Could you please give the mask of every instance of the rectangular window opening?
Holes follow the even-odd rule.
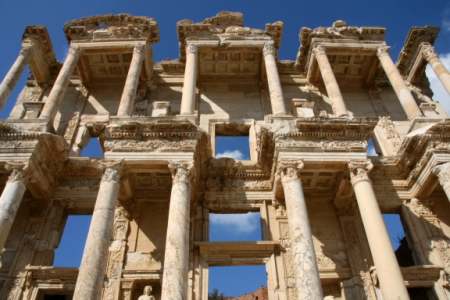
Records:
[[[55,267],[78,268],[80,265],[83,252],[91,220],[92,215],[68,215],[61,239],[57,249],[55,251],[55,256],[53,266]]]
[[[238,299],[268,299],[267,284],[267,274],[265,265],[251,265],[247,266],[219,266],[209,267],[208,300],[221,300],[230,299],[230,297],[241,297]]]
[[[399,265],[403,267],[411,266],[415,265],[412,249],[407,240],[405,228],[402,221],[400,213],[384,213],[383,217],[391,242],[393,248],[398,261]]]
[[[259,212],[250,212],[248,213],[230,213],[226,214],[220,213],[209,213],[209,241],[251,241],[262,240],[261,216]]]
[[[411,300],[437,300],[436,294],[435,293],[432,288],[426,287],[411,287],[407,289],[410,299]]]
[[[250,126],[243,124],[218,124],[215,128],[215,158],[221,158],[225,157],[232,158],[236,160],[250,160],[250,147],[249,134]]]
[[[88,141],[83,147],[80,153],[80,156],[98,158],[103,158],[104,155],[102,147],[98,137],[91,137]]]
[[[382,155],[378,145],[376,140],[374,137],[370,137],[368,140],[367,151],[367,155],[370,156],[374,157]]]
[[[46,293],[44,294],[40,297],[37,299],[44,300],[71,300],[73,297],[73,293],[71,292],[64,293],[58,292],[56,293]]]

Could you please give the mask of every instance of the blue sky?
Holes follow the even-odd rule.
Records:
[[[3,14],[0,19],[2,54],[0,62],[0,76],[3,77],[16,57],[20,47],[20,39],[25,26],[34,24],[47,25],[58,59],[63,60],[67,46],[63,31],[63,24],[70,19],[93,15],[123,12],[154,17],[159,23],[161,40],[154,48],[154,60],[178,58],[178,45],[176,33],[176,21],[187,18],[197,21],[213,15],[222,10],[240,11],[244,13],[245,25],[252,27],[263,28],[265,23],[281,20],[285,23],[280,52],[280,59],[295,59],[299,44],[298,33],[300,26],[313,27],[330,25],[336,19],[344,19],[351,25],[370,25],[387,27],[387,42],[392,47],[391,56],[396,59],[410,26],[434,25],[441,27],[441,32],[436,44],[437,51],[449,68],[450,60],[450,2],[446,0],[425,1],[421,0],[405,0],[315,1],[219,0],[211,1],[189,0],[180,1],[116,0],[65,1],[57,0],[24,1],[20,0],[10,1],[0,0],[0,10]],[[236,295],[259,287],[265,279],[264,266],[241,268],[215,268],[211,270],[211,288],[216,287],[230,295]],[[211,229],[211,240],[260,240],[260,227],[253,225],[259,222],[257,213],[228,218],[221,216],[212,216]],[[74,244],[74,237],[85,237],[89,223],[89,218],[84,216],[69,217],[62,245],[56,253],[55,265],[64,266],[77,266],[81,257],[83,243]],[[242,139],[233,140],[219,139],[216,151],[218,155],[226,155],[241,159],[248,159],[248,143]],[[428,68],[427,72],[437,99],[449,110],[450,106],[449,98],[432,72]],[[402,234],[397,217],[387,216],[387,225],[393,233],[392,238],[394,244]],[[0,118],[8,115],[14,101],[23,85],[26,73],[11,96],[7,106],[0,113]],[[83,151],[84,155],[99,155],[95,143]],[[232,269],[236,272],[229,276]]]

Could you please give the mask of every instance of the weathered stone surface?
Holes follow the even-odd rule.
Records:
[[[9,117],[0,123],[0,233],[1,258],[0,299],[42,300],[47,295],[57,295],[75,299],[142,300],[208,300],[208,266],[265,264],[267,274],[267,288],[240,298],[282,300],[319,299],[408,299],[408,288],[425,287],[439,299],[449,299],[450,271],[450,120],[438,102],[434,101],[423,69],[429,63],[446,87],[449,76],[433,49],[438,30],[432,27],[414,27],[409,34],[397,64],[388,56],[383,27],[354,27],[339,19],[329,27],[301,28],[301,46],[296,61],[280,61],[277,56],[284,24],[279,21],[267,24],[264,29],[245,27],[243,13],[223,12],[199,22],[181,20],[177,24],[180,52],[178,59],[153,63],[153,44],[160,39],[156,20],[124,14],[80,18],[64,25],[70,49],[63,64],[56,61],[46,28],[37,25],[25,28],[21,51],[0,86],[0,104],[4,103],[26,64],[32,72]],[[213,242],[209,240],[210,213],[239,213],[260,211],[261,241]],[[52,265],[69,214],[93,214],[80,268],[59,268]],[[216,151],[216,136],[248,136],[249,158],[245,159],[222,157]],[[393,249],[381,213],[401,213],[407,237],[399,250]],[[99,139],[104,157],[81,157],[84,149],[91,139]],[[406,241],[412,252],[412,259],[404,252]]]

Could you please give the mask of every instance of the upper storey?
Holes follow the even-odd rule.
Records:
[[[432,99],[424,72],[424,64],[429,62],[448,86],[448,73],[436,57],[431,46],[437,35],[437,28],[412,28],[397,65],[390,57],[382,27],[356,27],[347,25],[344,21],[336,21],[330,27],[302,28],[300,32],[300,48],[295,62],[279,61],[278,56],[283,27],[283,22],[279,21],[267,24],[262,29],[245,27],[242,13],[222,12],[198,22],[183,19],[177,23],[180,52],[178,59],[154,64],[152,56],[152,44],[159,41],[158,23],[152,18],[131,16],[125,14],[98,16],[74,20],[67,23],[64,28],[70,46],[64,62],[60,64],[55,59],[46,29],[38,26],[28,27],[24,34],[22,50],[0,88],[0,102],[4,102],[25,64],[30,63],[32,74],[11,115],[11,119],[34,119],[47,125],[46,130],[63,133],[76,112],[82,123],[108,125],[111,121],[144,118],[190,121],[211,133],[217,122],[249,124],[268,121],[266,117],[282,119],[309,118],[349,119],[363,117],[391,117],[394,121],[405,122],[426,117],[441,118],[447,116]]]

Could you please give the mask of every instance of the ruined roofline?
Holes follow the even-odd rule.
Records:
[[[264,29],[251,28],[244,26],[244,18],[242,13],[238,12],[221,11],[212,17],[206,18],[203,21],[195,23],[194,21],[188,19],[184,19],[177,22],[177,33],[179,44],[180,61],[185,61],[185,51],[187,40],[215,40],[222,44],[226,44],[227,41],[234,40],[247,40],[251,41],[258,40],[273,40],[275,49],[278,50],[280,46],[282,32],[284,25],[283,21],[278,21],[266,24]]]
[[[274,47],[277,53],[280,46],[282,32],[284,24],[280,21],[266,24],[265,29],[256,29],[244,26],[243,14],[239,12],[230,12],[224,11],[196,23],[191,20],[184,19],[177,22],[177,33],[179,40],[179,57],[172,60],[170,64],[180,64],[180,68],[184,66],[186,44],[189,39],[206,40],[215,40],[226,45],[226,40],[265,40],[274,42]],[[68,41],[86,42],[114,40],[142,40],[152,43],[160,40],[158,24],[155,19],[143,16],[134,16],[124,13],[85,17],[69,21],[63,26]],[[347,25],[345,21],[337,20],[329,27],[318,27],[314,29],[303,27],[299,30],[300,44],[295,62],[290,69],[305,72],[312,40],[316,38],[334,41],[347,40],[379,42],[385,42],[385,27],[369,26],[356,27]],[[402,75],[406,74],[411,67],[418,48],[421,42],[434,43],[439,32],[439,28],[431,26],[413,27],[409,32],[399,56],[397,65]],[[23,40],[32,39],[41,44],[49,64],[53,66],[58,66],[46,26],[34,25],[27,26],[23,35]],[[167,62],[163,60],[154,64]]]
[[[124,13],[114,15],[112,14],[80,18],[67,22],[64,26],[64,31],[69,42],[74,40],[79,41],[108,40],[144,40],[150,42],[159,42],[159,29],[156,20],[152,18],[141,16],[134,16]]]
[[[421,44],[426,43],[433,45],[439,33],[440,28],[435,26],[425,25],[427,26],[415,26],[411,27],[408,33],[402,48],[399,54],[397,61],[397,66],[401,74],[405,76],[413,66],[414,62]]]
[[[367,41],[374,41],[385,42],[385,34],[386,28],[374,26],[363,26],[359,27],[355,26],[349,26],[344,20],[335,20],[330,27],[325,27],[321,26],[313,29],[306,27],[302,27],[299,31],[299,39],[300,43],[296,59],[296,65],[299,70],[305,71],[307,62],[308,55],[311,50],[311,43],[314,38],[324,39],[334,41],[344,40]]]

